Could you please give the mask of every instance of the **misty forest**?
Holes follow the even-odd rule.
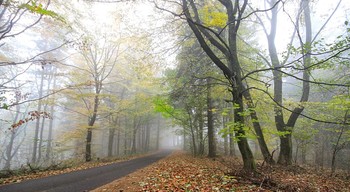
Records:
[[[0,186],[32,178],[39,173],[58,170],[74,171],[76,167],[143,157],[164,150],[171,151],[168,156],[143,173],[153,174],[135,181],[136,186],[128,191],[350,191],[350,3],[346,0],[152,0],[0,0]]]

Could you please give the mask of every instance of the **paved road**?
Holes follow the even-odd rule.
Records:
[[[94,168],[83,170],[37,179],[24,181],[20,183],[0,186],[0,192],[79,192],[88,191],[104,185],[135,171],[138,169],[145,167],[165,157],[172,152],[169,150],[164,150],[155,154],[148,156],[127,161],[112,164]]]

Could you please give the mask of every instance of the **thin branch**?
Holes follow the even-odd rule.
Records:
[[[296,113],[296,112],[284,106],[275,100],[268,91],[264,90],[260,88],[254,87],[250,87],[247,89],[243,91],[249,91],[247,90],[254,89],[260,91],[268,95],[269,98],[277,105],[283,109],[284,109],[292,113]],[[341,122],[327,121],[314,118],[309,116],[302,113],[297,113],[297,114],[306,118],[313,121],[328,124],[345,125],[350,125],[350,121],[349,123],[345,122]]]
[[[62,44],[57,47],[51,49],[40,53],[26,60],[18,62],[0,62],[0,67],[5,66],[15,65],[19,65],[26,64],[30,62],[36,62],[47,61],[44,59],[39,59],[37,60],[35,59],[43,55],[44,55],[53,51],[55,51],[70,43],[72,43],[72,41],[68,41]]]

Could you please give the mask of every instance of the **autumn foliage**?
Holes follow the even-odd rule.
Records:
[[[30,122],[28,121],[33,121],[40,118],[40,117],[45,118],[52,119],[51,115],[47,112],[31,111],[29,113],[28,111],[28,116],[26,118],[22,119],[15,123],[13,123],[9,129],[9,130],[13,130],[19,127],[24,124]]]

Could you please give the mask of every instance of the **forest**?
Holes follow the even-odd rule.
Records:
[[[108,0],[1,0],[0,6],[0,185],[8,177],[30,171],[46,170],[77,163],[107,161],[150,153],[162,149],[183,150],[196,159],[207,158],[224,163],[231,157],[238,161],[241,174],[258,174],[262,167],[311,169],[315,172],[333,177],[341,176],[350,179],[350,4],[342,0],[330,1],[322,0]]]

